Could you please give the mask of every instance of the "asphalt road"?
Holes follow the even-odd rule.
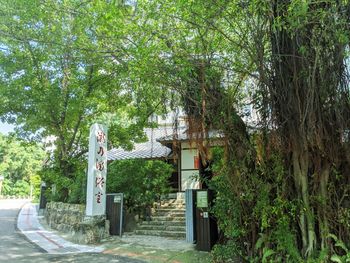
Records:
[[[121,263],[139,263],[143,261],[99,253],[89,253],[69,254],[55,255],[49,254],[27,240],[25,236],[18,231],[16,227],[17,223],[16,220],[20,209],[27,200],[0,200],[0,262],[13,263],[36,262],[34,263],[52,262],[56,262],[60,263],[69,262],[85,263],[89,262],[100,263],[108,262],[112,263],[116,262]]]

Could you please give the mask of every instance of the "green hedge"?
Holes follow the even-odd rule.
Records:
[[[153,160],[134,159],[132,160],[125,160],[115,161],[109,165],[107,179],[107,191],[110,193],[116,193],[120,192],[124,193],[124,198],[126,206],[131,210],[137,211],[141,211],[145,208],[151,206],[155,201],[159,200],[161,196],[170,192],[171,188],[170,189],[169,179],[173,171],[173,166],[163,161]]]

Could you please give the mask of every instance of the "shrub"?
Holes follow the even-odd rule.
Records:
[[[87,179],[86,175],[83,171],[76,173],[76,176],[74,181],[69,187],[69,191],[67,203],[84,204],[86,201],[86,197]]]
[[[224,245],[220,244],[216,244],[213,248],[211,252],[211,258],[212,262],[217,263],[228,263],[233,262],[231,263],[237,262],[241,262],[237,259],[240,257],[236,256],[240,254],[240,249],[237,245],[237,243],[232,240],[230,240]]]
[[[30,177],[30,181],[33,188],[32,197],[34,201],[34,202],[38,202],[40,195],[40,193],[41,179],[39,175],[35,175]]]
[[[161,196],[170,192],[169,179],[172,173],[173,169],[172,165],[166,163],[158,160],[149,160],[135,159],[133,160],[125,160],[115,161],[109,165],[107,179],[107,191],[110,193],[116,193],[120,192],[124,193],[124,200],[126,205],[130,210],[141,211],[145,208],[151,206],[155,201],[159,200]]]
[[[212,251],[214,262],[230,262],[238,257],[243,258],[250,262],[284,262],[301,262],[301,257],[298,247],[296,231],[296,215],[300,205],[299,200],[291,198],[286,190],[288,183],[284,178],[285,173],[280,156],[272,153],[266,163],[259,163],[255,168],[255,172],[251,172],[248,177],[243,173],[247,172],[240,167],[240,162],[228,164],[224,155],[223,148],[215,148],[213,152],[213,161],[212,168],[214,176],[208,185],[217,192],[212,210],[217,219],[221,235],[220,244]],[[239,168],[240,178],[234,175],[230,169],[229,165]]]
[[[65,202],[78,204],[85,203],[86,197],[86,183],[87,179],[85,171],[86,165],[85,160],[72,160],[69,162],[70,168],[70,173],[66,177],[63,173],[61,169],[57,166],[45,167],[40,173],[42,180],[47,184],[46,196],[48,200],[53,201]]]
[[[19,180],[14,183],[7,179],[5,179],[3,183],[2,192],[3,195],[8,196],[13,196],[20,197],[29,196],[30,194],[30,184],[24,180]]]

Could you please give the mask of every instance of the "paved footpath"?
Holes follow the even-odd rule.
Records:
[[[97,246],[80,245],[67,241],[71,238],[70,236],[51,229],[48,227],[42,217],[38,215],[38,211],[36,206],[28,202],[22,208],[18,215],[17,222],[17,228],[31,243],[35,244],[47,253],[46,255],[50,256],[50,262],[90,262],[92,258],[94,262],[145,262],[159,263],[163,262],[176,263],[180,263],[209,262],[208,253],[204,252],[194,251],[194,245],[187,243],[183,240],[175,240],[166,238],[150,236],[142,236],[125,233],[122,238],[116,236],[112,236],[102,241],[101,245]],[[56,258],[51,258],[53,256],[59,257],[61,261],[57,261]],[[69,260],[64,256],[70,256]]]
[[[141,257],[137,259],[121,256],[120,253],[99,253],[103,250],[101,246],[88,246],[76,245],[61,238],[59,233],[48,228],[43,228],[40,223],[41,219],[37,215],[36,207],[28,203],[30,200],[18,199],[0,199],[0,262],[17,263],[46,263],[50,262],[61,263],[84,263],[88,262],[101,263],[109,262],[128,263],[139,263],[144,261]]]
[[[30,203],[26,203],[21,210],[18,216],[17,225],[18,229],[31,241],[43,249],[47,252],[51,254],[79,253],[91,252],[98,253],[104,250],[102,247],[81,245],[75,244],[64,239],[50,231],[45,230],[39,222],[38,218],[37,207]]]

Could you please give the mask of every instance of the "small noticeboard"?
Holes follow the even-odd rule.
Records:
[[[208,192],[206,191],[198,191],[196,192],[197,202],[197,207],[200,208],[207,208],[208,206]]]
[[[121,203],[121,201],[122,197],[119,195],[115,195],[117,196],[114,196],[113,202],[116,203]]]

